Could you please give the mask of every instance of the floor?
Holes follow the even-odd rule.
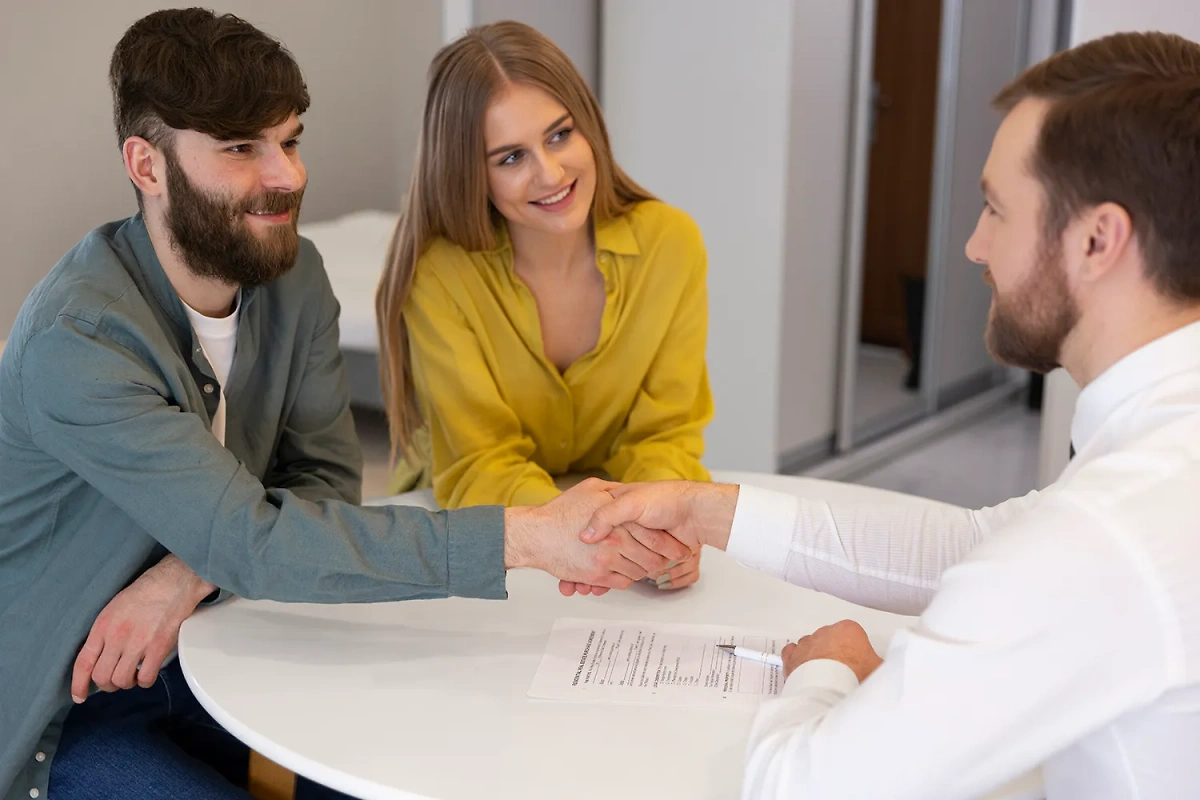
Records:
[[[1023,401],[1014,403],[972,424],[933,441],[857,479],[855,483],[922,496],[970,508],[991,506],[1013,497],[1021,496],[1036,488],[1040,434],[1040,414],[1027,410]]]
[[[978,508],[993,505],[1036,488],[1040,426],[1040,415],[1026,410],[1024,403],[1014,403],[995,413],[923,446],[857,479],[856,483],[923,496],[967,507]],[[388,495],[390,471],[388,465],[389,452],[386,421],[381,412],[355,409],[355,421],[364,452],[364,498]]]
[[[910,368],[908,357],[901,350],[861,343],[858,348],[854,418],[857,427],[919,404],[920,398],[918,391],[905,389],[904,382]]]

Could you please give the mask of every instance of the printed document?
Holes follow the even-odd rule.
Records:
[[[528,695],[536,699],[704,707],[752,706],[779,693],[784,682],[781,668],[738,657],[717,648],[717,644],[733,644],[768,653],[779,653],[786,642],[786,638],[717,625],[681,624],[565,618],[556,621]]]

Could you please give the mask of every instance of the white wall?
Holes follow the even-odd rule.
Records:
[[[5,2],[0,30],[0,101],[6,124],[0,126],[0,183],[5,187],[0,202],[0,339],[7,335],[22,300],[37,281],[91,228],[137,210],[133,191],[123,173],[112,124],[107,69],[112,49],[130,23],[155,9],[175,5],[151,0],[58,0],[53,3]],[[301,150],[311,177],[303,218],[312,221],[363,208],[396,208],[411,168],[428,63],[440,40],[441,8],[437,0],[361,0],[343,5],[317,0],[223,0],[214,9],[236,13],[281,39],[295,53],[313,97]]]
[[[710,331],[708,357],[717,410],[716,419],[707,432],[707,464],[715,468],[775,471],[778,448],[781,320],[788,163],[793,3],[789,0],[757,0],[751,3],[731,3],[724,0],[607,0],[603,16],[601,88],[616,157],[633,177],[665,200],[688,211],[703,229],[709,254]]]
[[[1191,0],[1074,0],[1070,41],[1072,45],[1120,31],[1159,30],[1179,34],[1200,42],[1200,4]],[[1069,375],[1060,370],[1047,379],[1042,424],[1042,442],[1039,476],[1043,485],[1048,484],[1060,474],[1067,461],[1070,439],[1070,424],[1079,391]]]
[[[1118,0],[1074,0],[1071,37],[1072,45],[1121,31],[1159,30],[1179,34],[1200,42],[1200,5],[1194,0]]]
[[[1033,0],[1030,13],[1027,63],[1032,64],[1047,58],[1057,50],[1058,38],[1058,29],[1062,0]]]
[[[851,139],[855,26],[854,4],[807,1],[794,3],[785,233],[778,453],[788,454],[828,440],[835,428],[844,240],[844,226]]]
[[[474,0],[472,21],[474,25],[510,19],[526,23],[538,29],[567,54],[592,88],[596,90],[599,67],[599,38],[598,21],[600,0]]]

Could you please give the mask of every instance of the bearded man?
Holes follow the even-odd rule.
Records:
[[[1071,431],[1077,455],[1048,488],[980,511],[925,501],[899,505],[866,489],[855,503],[833,503],[743,487],[665,482],[613,489],[618,500],[600,509],[582,539],[593,542],[629,521],[668,531],[695,548],[707,543],[779,578],[875,608],[920,616],[913,628],[897,634],[881,658],[860,626],[849,619],[808,634],[781,650],[786,679],[781,698],[764,703],[749,737],[744,798],[880,798],[916,800],[977,797],[1040,765],[1048,800],[1200,797],[1200,549],[1195,502],[1200,493],[1200,160],[1200,43],[1164,33],[1124,33],[1086,43],[1032,66],[993,100],[1004,114],[982,174],[983,209],[965,251],[994,291],[985,340],[997,361],[1042,372],[1061,364],[1082,388]]]
[[[611,485],[587,480],[543,508],[478,508],[433,514],[409,507],[360,508],[361,462],[338,345],[338,308],[318,252],[296,230],[307,177],[298,149],[310,96],[296,62],[279,42],[236,17],[193,8],[153,12],[130,27],[115,48],[110,68],[117,136],[124,168],[136,191],[140,213],[93,230],[41,280],[21,309],[0,364],[0,796],[11,798],[244,798],[248,751],[199,708],[172,656],[180,623],[205,599],[218,600],[223,592],[284,601],[360,603],[451,595],[504,599],[507,568],[545,567],[560,579],[601,589],[622,588],[690,552],[664,533],[644,532],[613,548],[582,545],[576,537]],[[298,797],[322,793],[302,782]]]

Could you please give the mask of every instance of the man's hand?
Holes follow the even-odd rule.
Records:
[[[837,661],[851,668],[861,684],[883,661],[872,647],[864,630],[859,624],[851,620],[844,620],[832,625],[823,627],[791,644],[785,645],[781,654],[784,664],[785,678],[802,664],[813,660],[828,659]]]
[[[690,551],[667,533],[630,524],[617,529],[597,544],[583,544],[577,536],[598,508],[612,501],[611,491],[620,485],[593,478],[584,481],[543,506],[535,508],[511,508],[506,511],[505,562],[507,567],[536,567],[565,581],[560,590],[571,584],[585,584],[588,589],[625,588],[649,574],[661,574],[670,562],[686,558]]]
[[[727,544],[736,507],[739,488],[735,485],[698,483],[679,481],[660,482],[617,486],[609,490],[615,501],[598,509],[579,538],[586,543],[602,542],[614,530],[634,524],[643,529],[665,531],[694,551],[706,544],[723,550]]]
[[[87,699],[90,681],[106,692],[132,688],[135,684],[148,688],[153,684],[164,659],[175,649],[181,624],[214,588],[195,574],[174,555],[170,554],[115,596],[99,614],[75,662],[70,693],[77,704]]]

